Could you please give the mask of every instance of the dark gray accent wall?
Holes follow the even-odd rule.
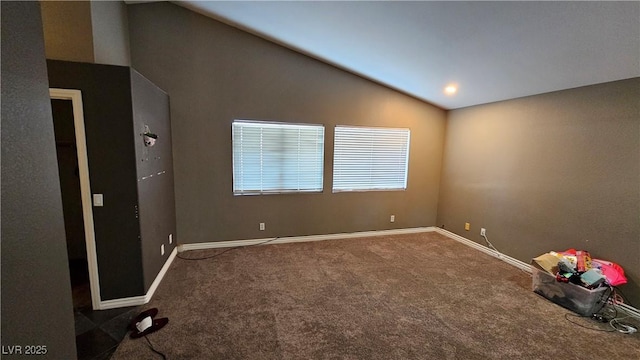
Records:
[[[62,199],[67,248],[67,253],[70,261],[81,259],[86,260],[87,256],[84,225],[80,182],[75,131],[73,108],[72,100],[63,100],[57,99],[51,101],[55,135],[57,160]]]
[[[133,110],[133,140],[135,144],[140,233],[141,233],[145,291],[149,289],[176,244],[176,231],[173,168],[171,130],[169,98],[166,93],[135,71],[131,69],[132,100]],[[150,147],[144,145],[143,135],[146,125],[150,132],[158,136],[155,144]],[[174,241],[169,245],[168,238],[169,234],[173,235]],[[164,245],[165,251],[163,256],[160,250],[160,245]]]
[[[102,301],[144,295],[149,289],[176,243],[168,244],[169,233],[176,237],[172,153],[168,95],[134,70],[128,67],[48,60],[50,86],[82,90],[91,192],[104,194],[104,207],[93,207],[94,225]],[[142,138],[146,123],[151,131],[160,137],[154,147],[145,147]],[[165,244],[165,254],[161,254],[160,247]]]
[[[232,27],[169,3],[134,4],[128,6],[132,63],[137,70],[171,95],[171,104],[177,224],[181,243],[194,243],[226,240],[350,232],[435,225],[445,122],[445,111]],[[252,196],[232,196],[232,161],[231,124],[234,119],[260,119],[288,122],[325,124],[324,192],[320,194],[299,194]],[[407,191],[348,193],[332,193],[333,134],[336,124],[402,127],[411,128],[410,166]],[[266,231],[259,231],[259,222],[266,222]],[[391,214],[396,216],[395,224],[388,221]]]
[[[573,248],[587,250],[595,257],[616,262],[624,267],[630,283],[621,288],[637,308],[640,302],[640,177],[640,78],[631,79],[456,110],[449,113],[437,224],[465,237],[484,244],[479,232],[481,227],[487,228],[487,237],[501,252],[526,262],[545,251]],[[471,222],[471,231],[464,231],[464,222]]]
[[[1,342],[3,350],[13,346],[46,345],[47,355],[37,357],[43,359],[75,359],[76,355],[71,291],[66,251],[65,234],[51,107],[49,95],[40,9],[38,2],[14,2],[2,1],[1,6],[1,76],[2,156],[1,197],[1,278],[2,285],[1,298]],[[31,358],[34,356],[12,356],[3,354],[3,359]]]
[[[132,140],[133,124],[130,69],[126,67],[48,60],[50,87],[69,89],[78,89],[82,92],[91,192],[104,195],[104,207],[93,207],[93,215],[101,294],[102,300],[106,300],[143,295],[144,291],[141,244],[137,210],[138,203],[136,184],[136,160],[134,144]]]

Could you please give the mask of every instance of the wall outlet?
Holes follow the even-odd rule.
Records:
[[[168,238],[169,244],[172,244],[172,234],[169,234]]]
[[[481,236],[485,236],[486,234],[486,230],[485,228],[481,228],[480,233]]]
[[[100,207],[104,206],[103,194],[93,194],[93,206],[96,207]]]
[[[259,229],[260,231],[264,231],[265,229],[265,223],[260,223],[259,225]]]
[[[465,223],[464,228],[467,232],[468,231],[470,230],[470,223],[466,222],[468,223]]]
[[[161,255],[164,255],[165,252],[164,245],[163,243],[161,246]]]
[[[390,217],[390,221],[391,223],[395,222],[395,215],[391,215]]]

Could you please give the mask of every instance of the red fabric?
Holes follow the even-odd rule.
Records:
[[[621,285],[627,283],[627,278],[625,277],[623,268],[619,265],[615,263],[604,260],[598,259],[592,259],[592,266],[595,268],[599,268],[603,274],[607,279],[607,281],[610,285],[615,286]]]

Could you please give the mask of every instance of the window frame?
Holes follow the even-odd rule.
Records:
[[[405,191],[408,189],[409,169],[410,146],[411,128],[402,128],[373,126],[351,125],[335,125],[334,130],[333,158],[332,193],[353,192],[393,191]],[[366,185],[363,181],[363,185],[355,187],[348,187],[341,185],[336,189],[336,176],[345,176],[340,174],[342,165],[337,164],[341,160],[338,159],[339,153],[342,149],[339,150],[339,128],[350,129],[354,131],[361,130],[369,130],[373,133],[380,131],[388,130],[392,132],[406,132],[406,140],[404,143],[404,149],[400,150],[405,153],[404,164],[401,166],[395,166],[399,169],[403,169],[404,175],[402,182],[402,186],[395,187],[387,186],[376,186],[372,183],[370,187],[362,187]],[[352,142],[346,146],[357,147]],[[375,150],[371,150],[370,154],[374,154]],[[369,170],[373,167],[370,165]],[[338,181],[339,183],[344,181]]]
[[[322,193],[324,190],[324,165],[325,143],[325,126],[321,124],[288,122],[265,120],[236,119],[232,121],[232,191],[234,196],[259,195],[315,193]],[[275,128],[282,125],[282,130],[294,128],[300,130],[304,128],[315,131],[317,136],[319,130],[320,140],[315,142],[316,154],[314,161],[316,168],[313,172],[320,177],[310,182],[320,186],[310,187],[282,187],[278,188],[271,186],[264,186],[268,182],[263,179],[267,165],[263,164],[265,151],[265,147],[261,140],[260,148],[259,152],[260,156],[260,189],[246,189],[244,183],[245,179],[239,180],[236,167],[237,161],[244,161],[244,157],[241,159],[237,159],[236,146],[236,133],[239,129],[236,125],[242,126],[242,124],[248,125],[247,127],[264,129]],[[300,165],[305,161],[299,157],[301,148],[299,147],[297,151],[291,154],[298,154],[297,163],[297,181],[300,186]],[[287,164],[283,162],[279,164],[280,171],[280,177],[286,177]],[[298,133],[298,147],[303,142],[300,139],[302,133]],[[238,182],[243,182],[243,186],[237,186]]]

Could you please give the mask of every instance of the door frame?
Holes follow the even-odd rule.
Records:
[[[101,301],[97,257],[93,216],[92,207],[92,197],[91,193],[85,129],[82,99],[82,94],[80,90],[72,89],[49,88],[50,99],[63,100],[69,100],[72,102],[76,143],[81,195],[83,214],[83,218],[87,256],[92,305],[93,310],[100,310]]]

